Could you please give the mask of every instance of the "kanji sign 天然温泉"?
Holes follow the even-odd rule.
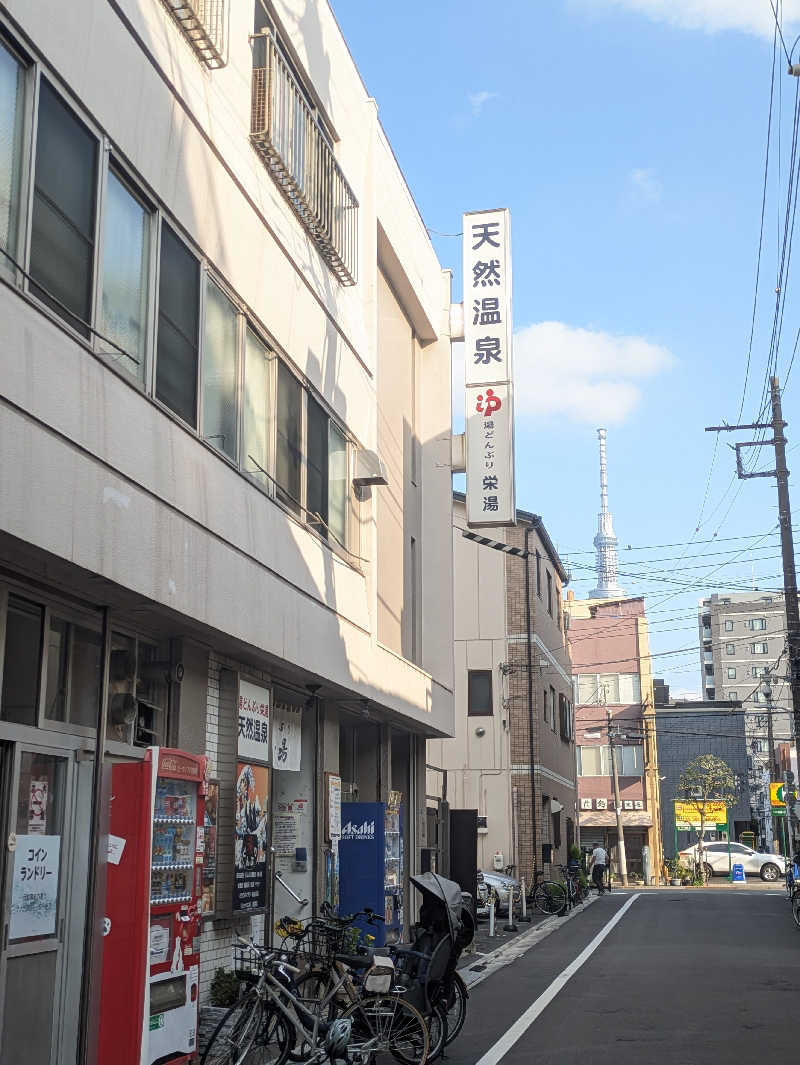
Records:
[[[254,760],[269,765],[271,761],[270,724],[271,691],[240,678],[238,698],[237,751],[240,759]]]
[[[469,526],[507,525],[515,522],[513,439],[512,338],[510,219],[506,208],[465,214],[463,218],[463,256],[467,487],[467,518]]]

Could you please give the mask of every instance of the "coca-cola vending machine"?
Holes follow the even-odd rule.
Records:
[[[112,768],[98,1065],[151,1065],[155,1062],[174,1064],[189,1062],[196,1053],[199,979],[199,953],[194,941],[198,933],[204,847],[204,802],[207,759],[181,751],[163,748],[149,748],[142,763],[119,763]]]

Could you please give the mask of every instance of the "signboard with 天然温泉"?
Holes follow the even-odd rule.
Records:
[[[465,214],[463,218],[463,271],[464,305],[466,456],[467,474],[467,522],[470,527],[512,525],[516,520],[514,482],[511,269],[510,216],[506,208]]]
[[[240,679],[238,699],[238,729],[237,750],[240,760],[254,761],[267,765],[271,765],[270,722],[271,690]]]

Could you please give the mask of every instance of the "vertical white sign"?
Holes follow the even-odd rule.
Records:
[[[463,217],[463,253],[467,482],[467,520],[470,527],[510,525],[516,521],[514,482],[512,334],[512,291],[510,217],[507,209],[467,213]]]
[[[271,694],[270,690],[240,679],[238,699],[238,739],[237,748],[239,761],[254,761],[267,765],[271,765],[270,726],[270,716]]]
[[[299,707],[281,704],[276,704],[274,708],[272,727],[272,741],[273,767],[278,769],[300,772],[302,735],[301,734],[302,712]]]

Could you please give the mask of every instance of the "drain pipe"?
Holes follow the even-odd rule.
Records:
[[[536,839],[537,811],[535,785],[535,745],[534,734],[535,718],[533,697],[532,624],[530,598],[530,562],[529,541],[530,535],[533,531],[533,525],[527,524],[525,530],[524,550],[525,576],[526,650],[527,654],[527,692],[529,723],[529,764],[531,795],[531,838],[532,858],[531,885],[535,890],[537,866]]]

